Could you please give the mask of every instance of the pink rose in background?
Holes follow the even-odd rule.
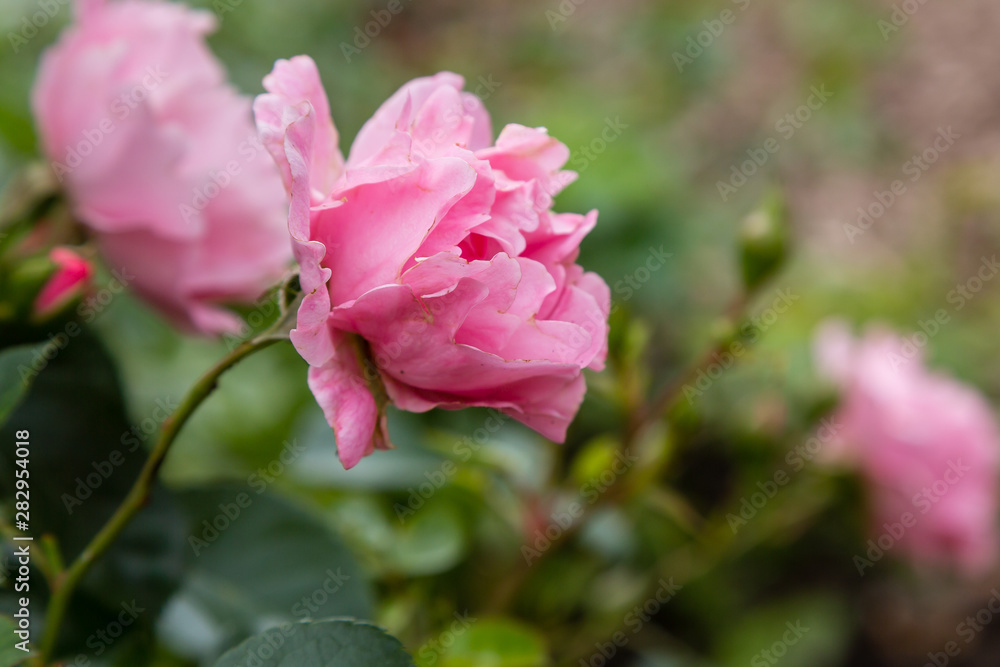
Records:
[[[340,458],[348,469],[374,449],[388,444],[381,406],[368,387],[381,385],[398,408],[419,413],[434,407],[493,406],[551,439],[561,442],[585,395],[583,368],[601,369],[606,355],[610,293],[605,281],[575,264],[579,243],[596,223],[596,214],[552,213],[552,197],[576,176],[562,169],[569,150],[542,130],[509,124],[494,143],[490,120],[479,99],[463,90],[463,78],[450,72],[414,80],[395,93],[362,128],[345,162],[314,61],[302,56],[277,63],[254,107],[262,140],[276,159],[292,197],[289,221],[305,295],[291,340],[310,365],[309,384],[336,434]],[[354,334],[366,340],[377,368],[366,367]]]
[[[257,139],[249,98],[239,95],[227,82],[223,69],[207,48],[204,37],[215,27],[212,15],[165,2],[77,0],[77,20],[44,56],[33,92],[33,107],[44,150],[71,200],[76,216],[91,229],[108,264],[136,275],[131,286],[179,327],[212,334],[236,328],[238,320],[220,304],[252,301],[283,274],[292,259],[286,228],[287,199],[273,163]]]
[[[73,251],[64,247],[57,247],[50,250],[49,258],[55,265],[55,270],[35,299],[32,312],[38,317],[44,317],[59,310],[70,301],[79,296],[88,288],[93,277],[94,271],[90,263]]]
[[[820,370],[843,390],[842,402],[832,420],[840,428],[826,453],[828,460],[855,466],[868,482],[874,511],[873,530],[876,535],[889,534],[901,550],[918,562],[952,563],[968,574],[976,574],[990,564],[996,552],[998,462],[1000,458],[1000,440],[994,414],[978,392],[948,377],[929,372],[903,341],[887,331],[871,330],[862,340],[855,340],[845,325],[838,322],[823,325],[817,338],[817,359]],[[913,517],[900,537],[898,526],[907,512]]]

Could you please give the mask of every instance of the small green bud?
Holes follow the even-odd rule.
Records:
[[[745,289],[750,293],[779,271],[787,258],[788,250],[788,227],[786,206],[780,193],[776,191],[766,196],[759,209],[747,216],[742,225],[741,234],[741,249],[742,271]]]

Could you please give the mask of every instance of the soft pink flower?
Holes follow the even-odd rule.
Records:
[[[94,271],[90,263],[68,248],[56,247],[50,251],[49,258],[55,265],[55,270],[34,300],[33,313],[39,317],[44,317],[59,310],[69,302],[84,292],[91,282]]]
[[[409,82],[382,106],[357,135],[347,160],[342,159],[326,96],[312,59],[302,56],[277,63],[254,107],[262,139],[279,164],[292,197],[289,222],[305,296],[291,340],[310,365],[309,384],[336,433],[340,458],[347,468],[387,441],[381,407],[368,386],[379,379],[394,405],[406,411],[423,412],[433,407],[493,406],[552,439],[561,442],[586,393],[582,368],[602,369],[605,358],[610,291],[602,279],[576,265],[579,243],[596,222],[596,211],[586,215],[551,212],[552,197],[576,176],[561,169],[570,152],[544,130],[509,124],[494,143],[489,116],[478,98],[462,91],[463,78],[447,72]],[[366,340],[378,370],[364,367],[349,338],[354,333]]]
[[[212,15],[167,2],[76,0],[77,20],[44,56],[33,93],[34,113],[45,151],[69,195],[77,216],[91,229],[108,264],[136,275],[132,286],[180,327],[210,333],[232,329],[239,321],[220,306],[227,303],[251,301],[284,273],[292,257],[285,226],[287,199],[274,165],[256,137],[249,98],[240,95],[228,84],[222,67],[206,47],[205,36],[215,28]]]
[[[918,562],[952,564],[973,575],[991,563],[997,544],[997,491],[1000,439],[994,414],[978,392],[948,377],[927,371],[914,348],[885,330],[872,330],[861,340],[854,339],[845,325],[835,321],[821,328],[817,341],[817,358],[821,371],[843,389],[842,402],[833,418],[837,433],[826,453],[827,459],[856,467],[868,481],[874,514],[873,533],[897,541],[900,549]],[[911,525],[898,537],[905,515],[912,516]]]

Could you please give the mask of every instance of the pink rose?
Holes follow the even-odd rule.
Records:
[[[1000,441],[994,414],[978,392],[950,378],[927,371],[912,344],[882,330],[871,330],[862,340],[855,340],[843,323],[830,323],[821,328],[817,341],[817,358],[821,371],[843,389],[842,403],[833,418],[837,433],[826,453],[828,459],[856,467],[867,480],[874,509],[873,532],[883,551],[890,540],[917,562],[950,563],[973,575],[990,564],[996,552],[997,490]]]
[[[340,459],[348,469],[376,447],[387,446],[380,389],[398,408],[412,412],[479,406],[494,407],[552,439],[561,442],[586,392],[582,368],[602,369],[606,353],[610,292],[603,280],[575,264],[579,243],[596,222],[596,211],[586,215],[551,212],[552,197],[576,176],[561,169],[570,153],[543,130],[509,124],[493,144],[490,119],[478,97],[462,92],[463,78],[450,72],[411,81],[391,97],[360,130],[346,162],[341,155],[327,100],[313,60],[303,56],[277,63],[254,107],[262,139],[276,159],[292,197],[289,223],[305,296],[291,340],[310,365],[309,384],[336,434]],[[375,363],[367,364],[357,345],[363,338]]]
[[[55,264],[55,270],[36,297],[33,306],[35,316],[43,318],[57,311],[84,292],[91,282],[94,271],[90,263],[70,249],[63,247],[57,247],[50,250],[49,259]]]
[[[239,95],[227,82],[223,69],[203,41],[215,25],[212,15],[165,2],[77,0],[77,20],[44,56],[33,92],[33,106],[44,149],[71,200],[76,216],[90,228],[108,264],[136,275],[132,287],[180,327],[212,334],[234,328],[239,322],[221,304],[252,301],[283,274],[292,258],[285,228],[287,199],[273,164],[256,137],[249,98]]]

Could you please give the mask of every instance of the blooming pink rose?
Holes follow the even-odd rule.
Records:
[[[77,217],[91,229],[108,264],[136,275],[132,287],[180,327],[210,333],[233,329],[239,322],[221,304],[252,301],[283,274],[292,258],[285,225],[287,199],[272,161],[258,141],[252,119],[251,100],[235,92],[203,40],[215,25],[212,15],[166,2],[77,0],[77,20],[44,56],[33,92],[34,112],[44,148],[55,173],[67,191]]]
[[[973,575],[990,564],[996,552],[997,490],[1000,443],[996,422],[989,406],[976,391],[950,378],[927,371],[912,344],[882,330],[871,330],[862,340],[855,340],[843,323],[833,323],[823,326],[817,340],[817,359],[822,372],[842,388],[843,400],[832,420],[837,429],[826,453],[828,459],[856,467],[868,481],[874,510],[873,533],[878,536],[887,535],[917,562],[950,563]],[[913,518],[906,527],[905,516]]]
[[[57,247],[50,250],[49,258],[55,265],[55,270],[36,297],[33,306],[35,316],[44,317],[55,312],[84,292],[89,285],[94,272],[90,263],[70,249],[63,247]]]
[[[313,60],[302,56],[277,63],[254,107],[262,139],[276,159],[292,197],[289,221],[305,295],[291,340],[310,365],[309,384],[336,434],[340,458],[348,469],[376,447],[387,446],[380,390],[399,408],[415,412],[476,406],[493,406],[551,439],[561,441],[585,394],[582,368],[602,369],[606,353],[610,292],[603,280],[575,264],[579,243],[596,222],[596,211],[586,215],[551,212],[552,197],[576,176],[561,169],[570,152],[543,130],[509,124],[493,144],[490,120],[479,99],[462,91],[463,78],[450,72],[414,80],[395,93],[362,128],[346,162],[341,155],[327,100]],[[374,363],[354,352],[363,337]]]

